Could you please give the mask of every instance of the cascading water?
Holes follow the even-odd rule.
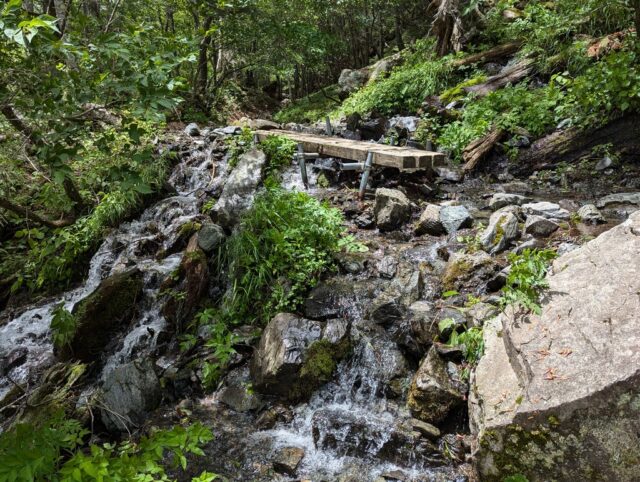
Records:
[[[205,140],[193,141],[197,146],[174,168],[168,183],[177,191],[176,195],[162,200],[146,210],[138,219],[121,225],[108,235],[92,259],[87,279],[82,286],[64,293],[57,299],[40,306],[29,309],[0,327],[0,360],[10,360],[4,374],[0,372],[0,401],[14,385],[26,386],[36,381],[37,374],[54,361],[50,330],[53,308],[62,302],[67,310],[72,310],[74,305],[94,291],[104,278],[136,266],[143,273],[144,281],[143,296],[139,303],[139,316],[132,323],[116,351],[107,360],[101,376],[142,353],[153,349],[161,332],[166,329],[166,322],[160,312],[160,304],[157,300],[159,286],[163,279],[177,267],[181,260],[181,254],[174,254],[157,261],[155,255],[157,251],[168,250],[177,237],[181,226],[199,216],[197,197],[198,191],[215,189],[221,182],[224,166],[213,175],[212,149]]]

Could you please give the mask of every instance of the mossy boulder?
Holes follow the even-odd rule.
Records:
[[[474,457],[482,480],[499,481],[519,473],[531,482],[558,480],[640,480],[640,320],[640,212],[636,212],[628,220],[580,248],[563,255],[554,262],[552,272],[547,278],[550,287],[542,301],[541,315],[527,314],[510,309],[484,326],[485,354],[471,378],[469,426],[478,439]]]
[[[346,321],[336,319],[325,322],[310,320],[286,313],[282,313],[275,316],[264,330],[251,364],[251,375],[256,391],[292,401],[305,400],[320,386],[330,380],[338,363],[347,353],[349,349],[348,325]]]
[[[76,330],[69,342],[58,350],[58,357],[62,360],[76,359],[86,362],[94,361],[105,348],[113,343],[114,339],[133,318],[136,310],[136,304],[142,292],[143,286],[143,277],[140,270],[135,268],[111,276],[105,279],[95,291],[75,305],[72,313],[76,321]]]
[[[486,281],[492,278],[498,268],[493,258],[483,251],[479,251],[474,253],[466,253],[462,252],[456,253],[449,258],[442,277],[442,282],[444,290],[455,290],[459,291],[466,287]],[[473,282],[474,277],[477,281]]]

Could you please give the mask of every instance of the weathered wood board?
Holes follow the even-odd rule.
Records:
[[[340,158],[364,163],[369,152],[373,152],[373,165],[397,168],[401,170],[408,169],[429,169],[443,164],[445,159],[444,154],[416,149],[364,142],[332,137],[313,135],[281,130],[256,130],[260,142],[270,135],[277,135],[285,137],[303,145],[305,152],[314,152],[323,156]]]

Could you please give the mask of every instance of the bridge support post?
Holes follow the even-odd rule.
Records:
[[[302,144],[298,142],[297,149],[297,158],[300,169],[302,180],[305,188],[308,188],[308,179],[304,149]]]
[[[363,173],[361,179],[359,194],[359,199],[364,200],[366,189],[368,183],[370,172],[372,168],[373,160],[373,152],[369,151],[364,165]]]

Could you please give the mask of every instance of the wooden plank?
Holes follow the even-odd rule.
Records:
[[[319,136],[281,130],[259,130],[255,132],[261,142],[270,135],[283,136],[303,145],[305,152],[316,152],[323,156],[340,158],[360,162],[365,162],[368,152],[373,152],[373,165],[397,168],[401,170],[408,169],[430,169],[444,162],[444,154],[416,149],[357,141],[333,137]]]

